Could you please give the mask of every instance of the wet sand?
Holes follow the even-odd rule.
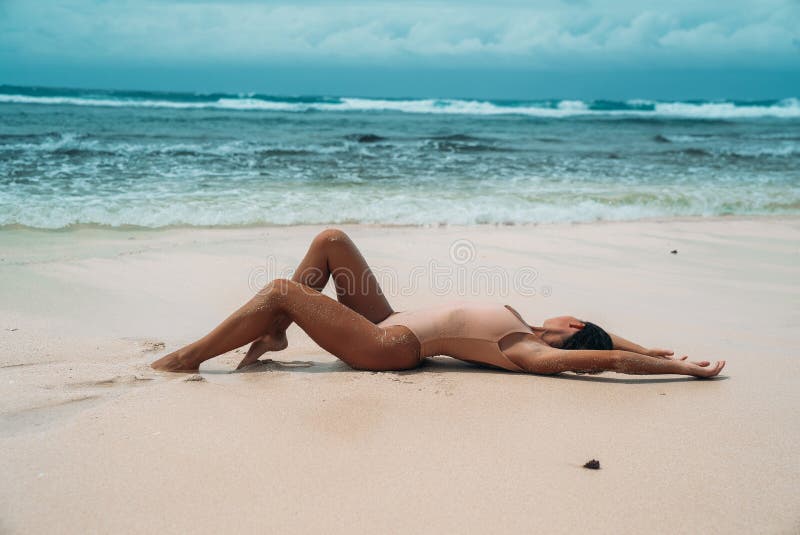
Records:
[[[317,347],[296,326],[289,330],[290,348],[243,372],[231,373],[242,353],[233,352],[204,364],[198,377],[154,372],[148,362],[205,333],[272,276],[286,276],[320,227],[143,230],[0,231],[0,497],[0,532],[264,532],[382,532],[713,533],[796,533],[800,528],[800,453],[800,367],[796,338],[800,325],[800,218],[739,218],[566,225],[434,228],[345,226],[375,269],[397,311],[453,299],[488,299],[510,304],[533,324],[553,315],[574,314],[647,346],[667,347],[696,359],[727,359],[722,376],[710,382],[675,376],[635,377],[618,375],[541,377],[490,370],[444,358],[431,359],[418,370],[395,373],[355,372]],[[601,461],[599,471],[582,468],[591,458]]]

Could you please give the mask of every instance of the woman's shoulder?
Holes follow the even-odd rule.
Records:
[[[524,370],[529,370],[529,366],[532,361],[543,356],[554,349],[550,346],[543,343],[532,334],[522,333],[511,333],[499,341],[500,350],[504,353],[509,360]]]

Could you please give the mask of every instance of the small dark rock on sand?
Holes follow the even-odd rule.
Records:
[[[671,250],[670,253],[673,254],[677,254],[678,252],[676,248],[675,250]]]
[[[587,469],[597,470],[600,469],[600,463],[597,459],[592,459],[584,464],[583,467]]]

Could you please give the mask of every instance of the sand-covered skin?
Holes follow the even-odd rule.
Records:
[[[488,370],[444,358],[432,359],[419,370],[396,373],[355,372],[323,352],[294,327],[289,330],[290,349],[263,357],[274,360],[231,374],[243,351],[206,362],[198,379],[151,371],[148,362],[205,333],[271,276],[295,265],[319,227],[160,231],[80,230],[67,232],[1,231],[0,245],[0,533],[165,532],[405,532],[690,533],[794,533],[800,530],[800,380],[796,338],[800,325],[800,219],[762,218],[515,227],[423,228],[344,227],[376,268],[397,311],[456,298],[479,299],[486,287],[458,296],[458,286],[433,288],[428,279],[410,288],[407,282],[417,267],[450,269],[454,279],[501,266],[512,276],[537,274],[527,285],[537,296],[497,291],[488,299],[511,304],[533,324],[553,315],[574,314],[645,345],[671,348],[694,359],[728,360],[721,377],[708,382],[669,375],[655,378],[616,375],[543,377]],[[591,458],[601,461],[600,471],[582,468]]]

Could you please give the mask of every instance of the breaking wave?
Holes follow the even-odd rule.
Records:
[[[0,103],[13,104],[57,105],[111,107],[194,109],[212,109],[238,111],[295,112],[391,112],[423,114],[486,115],[520,115],[545,118],[562,118],[588,116],[675,118],[710,120],[769,118],[800,118],[800,101],[796,98],[766,101],[660,101],[638,100],[619,101],[543,100],[521,101],[448,99],[390,99],[335,97],[283,97],[253,94],[214,94],[108,91],[96,91],[65,89],[61,90],[7,86],[0,86]]]

